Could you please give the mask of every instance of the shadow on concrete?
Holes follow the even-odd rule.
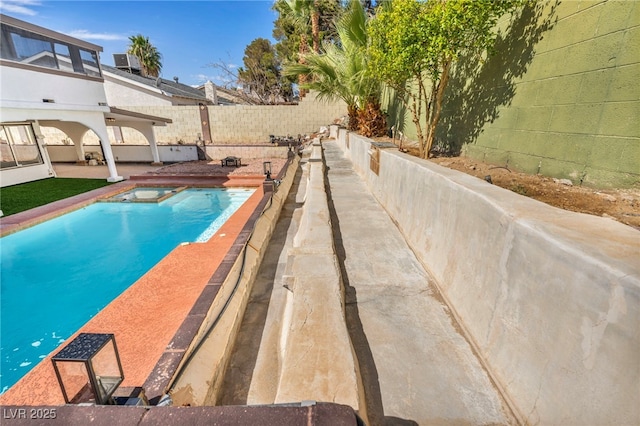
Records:
[[[303,170],[298,166],[294,181],[282,210],[260,268],[256,281],[249,297],[249,301],[239,331],[229,366],[226,371],[221,393],[216,404],[221,405],[246,405],[255,367],[259,353],[274,286],[276,282],[276,275],[279,259],[287,240],[287,231],[292,221],[293,213],[303,205],[295,202],[301,176]]]
[[[394,425],[403,426],[418,425],[415,421],[407,420],[389,416],[385,418],[377,368],[369,343],[360,318],[357,300],[357,290],[350,283],[345,264],[346,252],[343,243],[339,219],[336,212],[328,177],[330,168],[326,166],[324,172],[325,187],[335,250],[345,291],[345,311],[347,327],[357,360],[364,392],[367,414],[370,425]]]
[[[418,423],[412,420],[401,419],[401,418],[390,416],[388,416],[384,418],[384,426],[418,426]]]
[[[460,57],[453,72],[445,93],[442,114],[437,130],[434,150],[441,155],[459,155],[463,145],[474,143],[482,132],[485,124],[499,118],[499,107],[510,105],[516,91],[516,80],[525,74],[535,55],[535,47],[547,31],[551,30],[557,21],[556,10],[561,1],[557,0],[547,10],[543,2],[529,2],[524,6],[519,15],[515,16],[505,33],[498,36],[492,54],[485,60],[476,53],[471,53]]]

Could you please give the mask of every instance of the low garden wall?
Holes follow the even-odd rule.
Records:
[[[153,161],[150,145],[112,145],[112,150],[114,158],[117,163],[125,163],[129,162],[138,163],[149,163]],[[189,161],[193,161],[198,159],[197,149],[195,145],[164,145],[158,147],[160,161],[170,163]],[[52,162],[76,162],[78,158],[74,145],[47,145],[46,148]],[[103,157],[100,145],[84,145],[84,150],[85,154],[96,154],[100,157]]]
[[[331,132],[379,202],[384,206],[427,269],[435,278],[442,295],[495,382],[523,424],[638,424],[640,417],[639,395],[640,369],[637,356],[640,351],[640,242],[640,232],[610,219],[565,211],[492,185],[482,180],[391,149],[378,149],[367,139],[333,127]]]
[[[273,145],[224,145],[220,146],[206,146],[206,152],[207,156],[215,160],[222,159],[228,156],[240,157],[242,159],[278,158],[288,158],[288,147],[281,147]]]

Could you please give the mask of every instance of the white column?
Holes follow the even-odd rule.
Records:
[[[141,131],[148,141],[150,146],[152,155],[153,157],[153,161],[152,165],[162,165],[160,158],[158,149],[155,137],[155,134],[153,130],[153,126],[148,125],[146,129],[142,130]]]
[[[85,163],[85,156],[84,147],[82,142],[84,136],[88,129],[86,125],[76,122],[69,122],[59,121],[61,122],[52,123],[51,126],[57,128],[65,133],[69,139],[71,139],[75,149],[77,157],[77,162]]]
[[[77,157],[77,162],[86,162],[85,158],[84,147],[82,143],[82,136],[78,137],[80,138],[75,138],[71,136],[69,136],[72,141],[72,144],[73,142]]]
[[[108,135],[106,131],[106,126],[103,126],[103,128],[94,130],[99,138],[110,175],[107,179],[108,182],[118,182],[123,180],[123,176],[118,176],[112,151]]]

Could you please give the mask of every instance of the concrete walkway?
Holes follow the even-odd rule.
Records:
[[[347,321],[363,379],[369,420],[372,425],[436,424],[440,425],[467,424],[514,424],[506,406],[466,340],[458,331],[456,325],[426,272],[388,215],[369,192],[335,142],[328,141],[323,143],[327,172],[329,207],[333,213],[332,222],[336,250],[341,264],[347,299]]]

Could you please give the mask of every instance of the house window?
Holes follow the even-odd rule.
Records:
[[[65,71],[74,72],[74,70],[70,52],[69,48],[66,44],[54,43],[54,49],[55,55],[57,59],[58,69]]]
[[[2,23],[1,27],[0,50],[0,58],[11,61],[48,68],[92,76],[101,77],[101,74],[97,52],[84,49],[78,46]]]
[[[79,49],[80,55],[85,73],[88,75],[100,77],[101,76],[100,71],[97,53],[96,52],[88,51],[83,49]]]
[[[38,145],[36,141],[35,134],[30,124],[13,124],[9,125],[0,125],[0,167],[1,169],[23,166],[43,164],[42,156]]]

